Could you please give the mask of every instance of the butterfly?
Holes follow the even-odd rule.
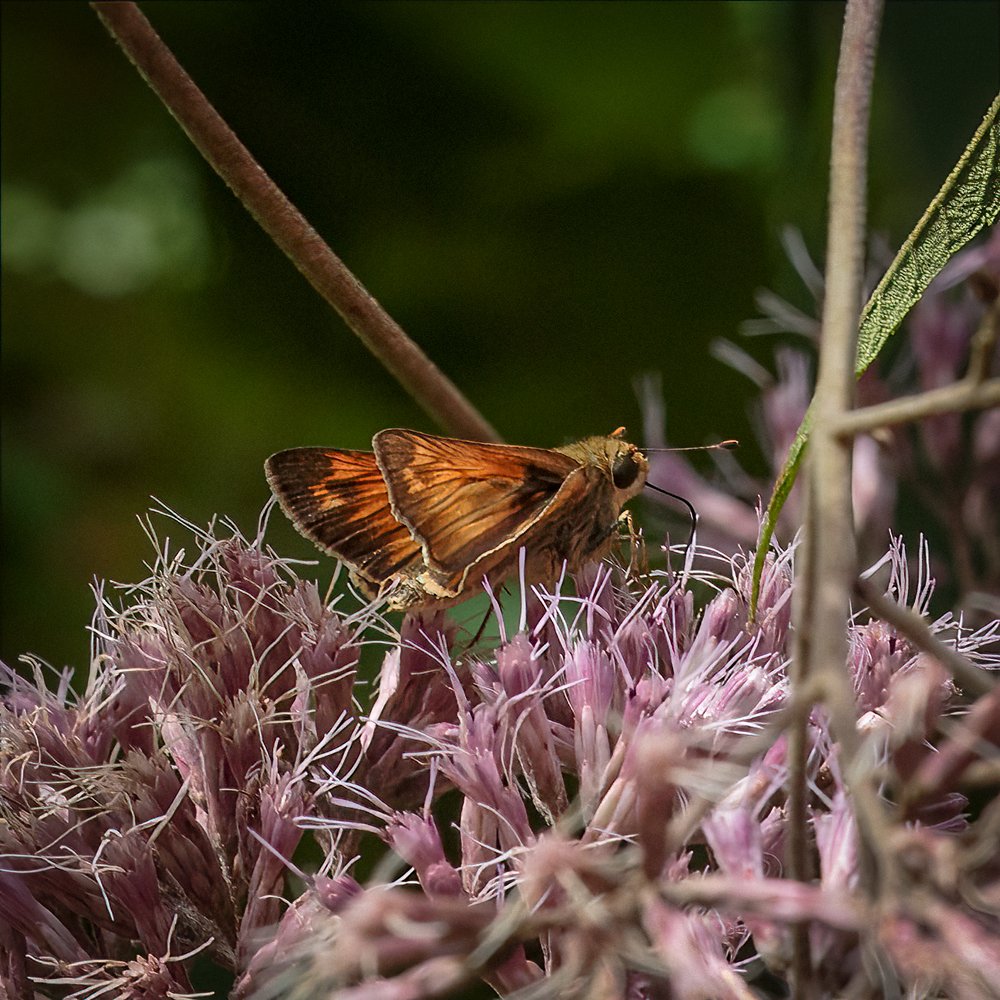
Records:
[[[385,596],[390,609],[404,610],[457,604],[481,590],[486,580],[495,588],[517,571],[523,547],[526,583],[552,583],[565,568],[571,572],[607,554],[616,540],[623,505],[645,486],[649,462],[636,446],[623,440],[624,427],[609,435],[592,437],[564,447],[551,449],[492,444],[446,438],[404,429],[385,429],[374,436],[372,452],[315,447],[294,448],[273,454],[264,465],[269,486],[297,530],[323,550],[349,566],[353,583],[368,597]]]

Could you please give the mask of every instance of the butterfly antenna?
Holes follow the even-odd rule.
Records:
[[[723,441],[708,445],[700,446],[665,448],[652,448],[644,447],[639,449],[643,454],[650,453],[663,453],[716,450],[726,450],[738,447],[740,442],[736,439],[728,439]]]
[[[696,510],[692,503],[686,498],[650,483],[647,481],[646,486],[655,491],[672,498],[683,504],[687,509],[690,517],[691,529],[684,551],[684,556],[682,562],[682,566],[686,565],[689,554],[693,546],[697,529],[698,515]]]

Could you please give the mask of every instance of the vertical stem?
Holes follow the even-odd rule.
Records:
[[[797,644],[797,698],[815,690],[828,707],[833,732],[840,745],[845,780],[852,793],[861,833],[862,882],[877,891],[871,872],[871,824],[878,824],[879,807],[867,775],[859,766],[855,700],[848,666],[847,626],[850,614],[850,595],[856,569],[851,490],[851,446],[832,433],[836,419],[853,404],[866,220],[867,136],[875,53],[882,7],[882,0],[848,0],[836,78],[832,135],[826,282],[819,370],[813,404],[814,426],[808,463],[809,477],[804,529],[807,557],[799,581],[797,628],[804,633]],[[805,704],[790,735],[790,809],[794,818],[789,849],[798,877],[808,877],[806,813],[807,780],[804,744],[809,704]],[[792,995],[807,1000],[818,993],[803,927],[794,937]]]
[[[823,312],[821,351],[813,408],[815,424],[809,463],[811,495],[807,518],[815,556],[809,576],[815,583],[813,604],[813,659],[825,676],[834,671],[842,675],[847,653],[845,624],[849,615],[849,597],[856,566],[851,500],[851,453],[849,444],[838,440],[829,429],[844,410],[852,409],[855,383],[854,370],[860,309],[866,217],[867,134],[875,49],[882,0],[848,0],[836,85],[832,139],[826,286]]]

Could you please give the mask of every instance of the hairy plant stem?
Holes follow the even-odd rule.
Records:
[[[867,136],[875,53],[882,7],[881,0],[848,0],[836,78],[832,135],[827,260],[820,361],[813,407],[815,422],[808,464],[808,500],[805,512],[805,569],[800,571],[797,628],[803,635],[798,644],[797,685],[816,685],[830,716],[832,730],[841,747],[845,778],[854,799],[860,834],[860,877],[876,901],[885,887],[888,861],[878,853],[886,821],[871,782],[871,768],[862,760],[853,689],[847,665],[847,624],[850,613],[850,589],[857,575],[852,516],[850,448],[831,430],[842,413],[852,407],[865,240]],[[789,862],[794,878],[805,880],[807,773],[801,748],[809,718],[805,710],[790,733],[790,808],[797,821],[790,824]],[[803,998],[816,997],[818,990],[805,933],[795,938],[792,974],[793,995]]]
[[[133,2],[93,2],[92,6],[101,21],[197,148],[260,225],[373,354],[432,419],[449,433],[478,440],[498,441],[498,434],[458,389],[393,320],[336,255],[265,172],[188,75]]]

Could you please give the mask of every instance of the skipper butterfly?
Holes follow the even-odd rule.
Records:
[[[280,451],[265,462],[266,478],[280,505],[300,533],[350,567],[352,581],[367,597],[386,596],[389,608],[401,610],[457,604],[481,590],[485,579],[496,588],[518,569],[519,549],[525,549],[525,578],[528,583],[553,583],[565,567],[571,572],[607,554],[614,542],[623,505],[645,486],[649,463],[637,447],[623,440],[624,427],[609,435],[592,437],[564,447],[549,449],[492,444],[439,437],[404,429],[385,429],[374,436],[372,452],[311,447]]]

